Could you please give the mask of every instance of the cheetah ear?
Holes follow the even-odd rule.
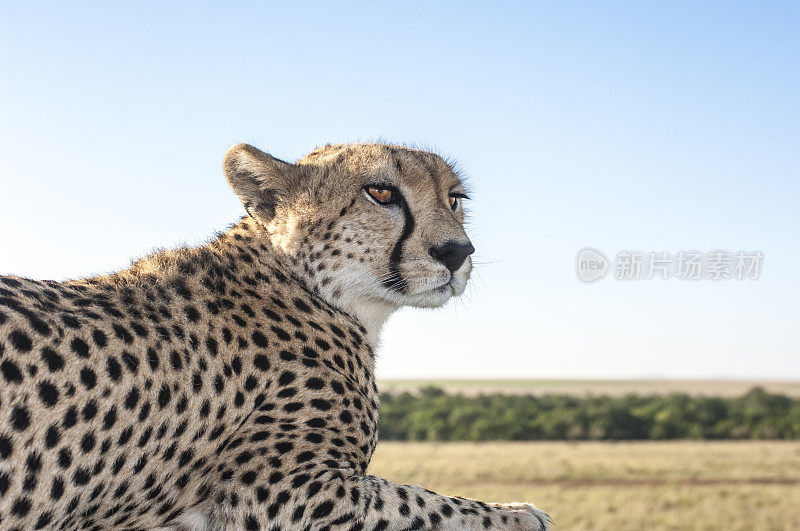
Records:
[[[240,198],[248,214],[256,220],[265,225],[274,217],[277,205],[288,197],[297,179],[297,167],[276,158],[248,144],[242,143],[233,146],[226,153],[223,164],[224,173],[229,184]]]

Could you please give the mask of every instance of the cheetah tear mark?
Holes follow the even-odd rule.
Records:
[[[404,226],[403,231],[397,242],[391,252],[389,262],[389,276],[382,281],[387,288],[402,292],[405,290],[404,280],[399,270],[399,266],[402,256],[404,242],[410,237],[413,232],[415,225],[415,220],[407,203],[401,194],[399,201],[402,207],[404,216]]]

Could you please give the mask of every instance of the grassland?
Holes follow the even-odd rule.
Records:
[[[380,391],[413,391],[423,386],[437,386],[449,393],[462,393],[466,395],[475,395],[483,393],[528,394],[540,395],[550,393],[576,395],[588,394],[618,396],[630,393],[649,394],[685,393],[695,395],[729,397],[742,395],[752,388],[758,386],[769,392],[795,397],[800,396],[800,381],[713,380],[654,380],[633,379],[599,380],[490,379],[398,379],[379,381]]]
[[[749,529],[800,529],[800,442],[628,442],[428,443],[383,442],[379,445],[369,472],[400,483],[419,484],[441,493],[493,501],[529,501],[548,511],[559,529]]]

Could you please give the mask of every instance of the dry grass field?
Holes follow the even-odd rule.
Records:
[[[400,483],[421,485],[442,493],[492,501],[529,501],[549,512],[558,529],[627,530],[661,529],[780,530],[800,529],[800,442],[681,442],[579,442],[415,443],[383,442],[379,444],[369,472]]]
[[[647,394],[685,393],[695,395],[729,397],[742,395],[752,388],[758,386],[771,393],[777,393],[795,397],[800,396],[800,381],[711,380],[650,380],[630,379],[608,380],[557,380],[511,379],[494,380],[488,379],[399,379],[379,381],[379,388],[383,391],[413,391],[422,386],[433,385],[441,388],[450,393],[462,393],[466,395],[475,395],[483,393],[528,394],[540,395],[551,393],[558,394],[581,395],[588,394],[618,396],[630,393]]]

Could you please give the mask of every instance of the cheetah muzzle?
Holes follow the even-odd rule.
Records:
[[[528,504],[499,505],[439,495],[417,486],[397,485],[365,473],[377,441],[378,392],[375,384],[373,351],[386,318],[401,306],[437,307],[463,292],[469,278],[473,248],[463,228],[466,191],[452,167],[437,155],[407,148],[373,144],[325,146],[291,165],[249,146],[241,143],[227,152],[224,174],[249,214],[204,246],[158,252],[133,263],[129,269],[105,276],[61,282],[2,276],[0,282],[0,526],[4,529],[136,529],[166,527],[205,529],[546,529],[547,515]]]

